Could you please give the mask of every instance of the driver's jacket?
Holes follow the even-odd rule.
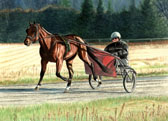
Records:
[[[126,42],[119,40],[121,41],[115,42],[113,42],[106,46],[104,50],[110,53],[119,57],[121,58],[119,59],[127,59],[128,53],[128,46]]]

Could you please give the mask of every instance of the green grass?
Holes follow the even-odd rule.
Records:
[[[168,119],[168,97],[119,97],[117,98],[111,98],[107,99],[88,102],[73,103],[61,104],[45,104],[33,106],[19,107],[1,107],[0,110],[0,121],[167,121]]]
[[[151,65],[153,66],[149,66],[134,68],[137,72],[137,77],[141,77],[158,76],[164,76],[168,75],[168,70],[167,72],[168,65]],[[33,84],[37,84],[39,79],[40,75],[38,76],[30,76],[18,78],[17,80],[10,80],[0,81],[0,85],[16,85]],[[54,74],[45,74],[44,78],[42,83],[51,83],[62,82],[64,81],[60,79]],[[88,80],[88,75],[84,73],[86,72],[84,70],[79,72],[74,73],[74,76],[72,81],[79,81]],[[68,77],[68,73],[65,72],[61,74],[63,74],[63,76]],[[113,78],[111,77],[103,77],[106,79],[111,79],[113,80]],[[115,81],[116,78],[114,78]]]
[[[140,67],[136,68],[139,69],[161,69],[168,68],[168,65],[162,65],[156,64],[154,65],[147,65]]]
[[[8,86],[9,85],[20,85],[33,84],[37,84],[39,80],[39,78],[35,78],[31,77],[33,78],[30,77],[29,78],[25,78],[16,80],[10,80],[0,81],[0,85]],[[50,83],[63,82],[63,80],[56,78],[58,77],[53,78],[55,77],[48,77],[50,78],[46,77],[48,78],[44,78],[42,82],[43,83]],[[86,80],[86,77],[81,77],[77,79],[75,78],[74,77],[73,81]]]
[[[138,73],[138,75],[136,76],[141,77],[148,77],[151,76],[149,77],[154,76],[168,76],[168,72],[151,72],[149,73]]]
[[[37,84],[39,80],[39,77],[26,77],[28,78],[24,78],[15,80],[10,80],[0,81],[0,85],[20,85],[33,84]],[[137,73],[137,78],[140,77],[158,76],[167,76],[168,74],[167,70],[166,72],[164,71],[165,72],[161,71],[163,72],[158,72],[142,73]],[[46,78],[45,76],[42,82],[43,83],[51,83],[62,82],[64,81],[60,79],[54,75],[49,77],[46,76]],[[84,81],[88,80],[88,75],[86,75],[83,73],[84,74],[80,76],[78,75],[79,76],[74,76],[72,82],[77,81],[82,81],[86,80]],[[116,78],[110,77],[103,77],[103,79],[104,79],[108,80],[106,79],[116,80]],[[117,78],[119,77],[121,80],[121,78],[119,75]]]

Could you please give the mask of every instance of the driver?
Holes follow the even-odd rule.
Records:
[[[127,59],[128,53],[128,47],[127,43],[121,40],[121,34],[118,32],[114,32],[111,34],[111,38],[112,42],[108,45],[105,47],[104,51],[106,51],[110,53],[115,56],[119,57],[122,61],[124,64],[124,65],[128,65],[128,57]]]

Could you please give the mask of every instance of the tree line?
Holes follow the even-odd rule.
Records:
[[[122,12],[115,12],[111,9],[111,5],[110,0],[108,4],[108,9],[105,11],[102,0],[99,0],[98,7],[97,5],[96,10],[93,6],[92,0],[84,0],[84,1],[81,7],[81,11],[76,10],[68,7],[54,6],[50,6],[43,8],[39,10],[25,10],[17,8],[18,9],[8,9],[0,11],[0,42],[23,42],[26,35],[25,29],[29,26],[29,22],[33,22],[34,21],[41,24],[45,29],[52,33],[56,33],[61,35],[68,34],[72,34],[70,33],[76,34],[84,38],[110,38],[111,33],[114,31],[119,31],[124,39],[139,38],[147,38],[168,37],[168,23],[166,17],[162,16],[159,12],[153,0],[144,0],[143,4],[138,9],[136,6],[134,0],[133,0],[129,10],[123,9]]]

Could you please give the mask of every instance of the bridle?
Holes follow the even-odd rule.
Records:
[[[35,24],[36,30],[37,31],[33,34],[36,36],[32,37],[28,35],[25,37],[31,40],[31,42],[35,43],[35,41],[32,41],[37,38],[39,39],[39,28],[37,24]],[[37,40],[36,39],[36,41],[37,41]]]

